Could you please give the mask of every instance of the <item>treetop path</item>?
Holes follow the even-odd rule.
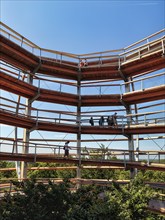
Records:
[[[123,167],[129,169],[132,177],[135,175],[135,168],[142,169],[165,170],[164,164],[153,164],[140,162],[138,158],[140,154],[138,145],[136,151],[134,148],[136,139],[137,146],[143,135],[158,134],[164,140],[165,126],[165,110],[164,112],[165,85],[164,81],[165,75],[165,29],[161,30],[129,46],[119,49],[86,54],[74,54],[41,48],[0,21],[0,40],[1,44],[0,49],[1,58],[0,65],[0,87],[6,94],[11,94],[15,96],[17,100],[12,100],[9,95],[1,96],[0,122],[5,125],[15,127],[15,131],[12,144],[13,148],[12,152],[6,150],[0,151],[0,160],[6,160],[23,161],[21,165],[21,178],[25,178],[27,174],[27,162],[36,161],[66,163],[77,165],[77,177],[80,178],[81,174],[81,165],[100,166],[114,166]],[[35,131],[43,131],[56,132],[77,135],[73,142],[77,144],[72,153],[72,157],[67,159],[56,155],[42,155],[35,153],[31,155],[30,150],[31,139],[30,136]],[[84,158],[81,143],[83,143],[82,137],[86,135],[121,135],[128,141],[128,151],[124,150],[120,155],[129,157],[112,161],[105,157],[103,162],[97,153],[98,159]],[[107,119],[115,113],[113,112],[118,112],[116,125],[110,125]],[[18,152],[19,141],[18,132],[18,128],[24,129],[23,140]],[[159,153],[155,155],[159,157],[159,163],[164,155],[164,147],[160,147]],[[74,109],[73,111],[64,111],[64,106],[70,107]],[[42,109],[37,107],[36,103],[41,103],[46,106]],[[152,150],[147,153],[143,152],[146,158],[152,153]],[[6,139],[1,138],[1,144],[4,148],[4,142]],[[104,117],[104,121],[100,125],[100,117]],[[96,109],[92,111],[86,110],[87,107]],[[93,125],[88,122],[91,117],[93,120]],[[108,138],[114,141],[116,138]],[[116,152],[115,156],[120,156]],[[99,140],[105,140],[104,137]]]

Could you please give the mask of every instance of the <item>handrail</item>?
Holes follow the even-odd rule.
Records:
[[[20,41],[24,40],[24,44],[26,40],[27,41],[29,47],[29,44],[32,45],[33,48],[36,48],[40,50],[41,51],[53,53],[55,54],[64,56],[80,60],[81,59],[85,57],[90,59],[92,58],[91,55],[100,55],[95,57],[96,58],[104,58],[105,56],[102,54],[110,53],[114,53],[122,51],[124,52],[120,54],[117,54],[119,57],[127,53],[128,53],[128,51],[125,50],[127,50],[140,43],[145,41],[146,40],[158,35],[164,32],[165,32],[165,29],[163,29],[155,33],[150,35],[151,36],[145,37],[145,38],[130,45],[124,48],[113,50],[102,51],[98,52],[83,54],[76,54],[64,52],[59,51],[55,50],[48,49],[42,48],[32,42],[23,36],[19,34],[19,33],[15,31],[11,28],[4,24],[5,23],[0,22],[0,26],[1,25],[11,32],[15,34],[15,35],[20,37],[21,39]],[[142,47],[144,47],[144,45],[141,45],[141,46],[133,49],[129,51],[129,53],[132,51],[136,50]],[[152,43],[158,41],[156,40],[153,41],[146,44],[145,45],[146,46],[151,44]],[[12,35],[6,31],[5,32],[10,35]],[[111,55],[107,56],[106,57],[111,57],[109,56]],[[12,36],[16,38],[14,35]],[[1,29],[2,30],[4,31],[5,30]],[[17,39],[18,41],[18,38]]]
[[[161,33],[165,32],[165,28],[155,33],[150,35],[147,37],[143,38],[143,39],[136,42],[124,48],[124,50],[130,49],[129,48],[134,46],[142,42],[155,36]]]
[[[134,82],[132,83],[136,82],[148,79],[154,78],[160,76],[165,75],[165,72],[161,72],[163,73],[156,74],[152,76],[149,76],[141,78],[136,80],[132,80],[128,82],[121,83],[120,85],[123,86],[121,85],[126,85],[131,83]]]
[[[39,116],[39,112],[37,109],[36,114],[36,116],[29,116],[27,117],[23,114],[17,114],[14,112],[10,110],[3,109],[1,108],[2,111],[11,113],[12,114],[22,117],[31,119],[32,121],[36,123],[41,122],[46,123],[51,122],[57,124],[63,124],[73,126],[77,126],[77,119],[65,119],[61,118],[61,116],[59,113],[59,118],[53,117],[54,118],[47,117],[43,117]],[[165,111],[165,110],[160,111],[152,112],[136,114],[131,114],[123,116],[118,116],[118,126],[122,128],[126,126],[128,122],[127,122],[126,118],[129,117],[145,116],[144,117],[143,121],[142,118],[140,121],[138,118],[138,123],[133,121],[133,119],[131,125],[140,125],[144,124],[146,127],[146,123],[148,124],[151,120],[155,122],[153,123],[160,123],[162,120],[164,123],[165,119],[164,117],[158,118],[151,118],[147,119],[146,116],[149,115],[153,114],[164,113]],[[91,116],[95,117],[94,122],[98,121],[101,115],[81,115],[81,119],[81,123],[89,123],[89,119]],[[84,117],[89,117],[86,119],[82,119]],[[110,115],[105,115],[103,116],[107,117]],[[69,122],[67,123],[63,123],[65,122]],[[69,123],[70,122],[74,122],[73,123]],[[45,120],[46,118],[46,122]],[[120,120],[121,118],[121,122]],[[105,126],[107,126],[106,124]],[[104,127],[103,125],[102,127]]]
[[[51,110],[39,109],[34,107],[30,107],[29,106],[30,110],[35,111],[48,112],[60,114],[64,114],[74,116],[76,116],[76,112],[66,111],[55,110]],[[4,100],[8,102],[10,102],[16,104],[17,104],[17,102],[9,99],[8,98],[0,97],[0,100]],[[24,109],[28,106],[27,105],[20,103],[20,105],[21,105],[25,108],[21,108]],[[1,103],[2,105],[4,104],[2,103]],[[12,107],[14,106],[9,106]]]
[[[132,150],[124,149],[106,148],[86,147],[82,147],[82,154],[85,155],[85,151],[88,153],[86,154],[93,153],[97,153],[104,152],[108,153],[115,154],[115,152],[120,152],[127,153],[132,152],[141,154],[144,153],[144,154],[151,153],[156,153],[165,154],[165,150]],[[22,141],[18,140],[8,140],[8,142],[2,142],[0,144],[6,145],[13,146],[13,143],[17,142],[18,145],[16,146],[22,146],[22,147],[27,144],[29,144],[29,148],[44,148],[53,149],[63,148],[63,145],[57,144],[50,144],[50,146],[47,145],[49,144],[44,144],[29,142]],[[77,148],[78,147],[72,146],[70,146],[72,150],[76,150]],[[40,153],[41,155],[47,153]],[[4,139],[0,138],[1,141]],[[10,144],[9,141],[11,142]]]
[[[69,140],[69,141],[74,143],[78,141],[74,139],[53,139],[55,138],[47,139],[43,138],[45,139],[38,138],[36,139],[31,138],[30,141],[32,144],[34,140],[34,144],[37,142],[35,141],[39,141],[39,143],[44,142],[59,142],[57,143],[65,142]],[[101,139],[95,139],[95,142],[105,142],[116,141],[114,142],[118,141],[120,142],[124,141],[128,141],[128,139],[126,138],[114,138],[116,139],[108,138],[103,138]],[[161,136],[144,137],[139,137],[139,140],[145,140],[145,141],[149,140],[149,141],[153,139],[165,139],[165,135],[161,135]],[[0,137],[0,140],[11,141],[18,141],[22,142],[23,140],[23,138],[17,138],[17,139],[9,137]],[[81,141],[82,143],[85,142],[93,142],[93,139],[82,139]],[[135,138],[132,140],[136,140],[136,138]]]
[[[40,49],[40,47],[35,44],[20,34],[9,27],[1,22],[0,21],[0,25],[4,26],[6,28],[18,36],[22,39],[26,40],[28,43],[28,45],[25,41],[24,44],[25,42],[28,46],[32,46],[38,49]],[[11,36],[17,40],[21,41],[20,40],[20,39],[13,35],[9,33],[1,28],[0,27],[0,31],[1,31],[9,35],[10,36]]]
[[[12,32],[16,35],[20,37],[21,39],[21,40],[15,36],[9,33],[1,28],[0,27],[0,31],[4,32],[4,33],[8,34],[17,40],[19,40],[21,42],[23,38],[24,42],[25,44],[32,47],[33,48],[34,48],[45,51],[45,52],[49,52],[54,53],[60,55],[64,55],[69,57],[78,58],[76,54],[75,54],[64,52],[59,51],[55,50],[48,49],[42,48],[32,42],[25,37],[14,30],[5,24],[0,21],[0,25],[4,26],[7,29]],[[28,43],[25,42],[26,40]]]
[[[160,113],[164,113],[165,111],[165,110],[162,110],[158,111],[150,112],[140,113],[130,114],[122,115],[118,115],[118,118],[126,118],[132,116],[130,117],[142,116],[156,114]],[[59,111],[55,110],[57,111],[51,110],[37,109],[33,107],[31,110],[39,112],[39,111],[56,113],[59,114],[67,114],[72,116],[76,116],[76,114],[69,113],[71,114],[68,113],[70,112]],[[93,116],[95,117],[99,117],[102,115],[100,114],[96,115],[92,115],[88,114],[90,115],[81,115],[81,117],[89,117]],[[16,114],[15,112],[1,108],[0,109],[0,110],[10,112]],[[28,118],[35,118],[35,116],[28,116]],[[17,115],[24,116],[25,116],[24,114],[20,114],[20,113]],[[105,117],[109,116],[109,113],[108,115],[104,115]],[[64,119],[60,118],[60,120],[67,120],[65,119]],[[56,119],[54,118],[49,118],[52,119]],[[44,117],[42,118],[46,118],[48,117]],[[76,120],[72,120],[70,121],[74,121]],[[57,119],[59,120],[59,118]],[[69,118],[68,120],[70,120]]]
[[[156,42],[158,42],[165,37],[165,36],[162,37],[148,43],[144,44],[130,50],[126,51],[125,51],[122,53],[118,55],[122,56],[126,54],[130,53],[134,51],[136,51],[142,48],[144,48],[145,45],[145,47],[150,45]],[[161,46],[162,46],[162,45],[161,44]]]
[[[140,91],[136,89],[137,90],[131,91],[123,92],[123,90],[122,86],[124,85],[128,85],[132,83],[141,82],[140,89],[141,90],[145,90],[144,89],[143,81],[157,77],[159,77],[165,75],[165,72],[164,72],[150,76],[144,77],[136,80],[132,80],[128,82],[121,83],[120,85],[120,89],[121,95],[124,95],[131,92],[135,92]],[[149,89],[157,87],[157,85],[154,86],[150,87],[149,88]],[[158,85],[160,86],[164,86],[164,85],[163,81],[162,84]]]

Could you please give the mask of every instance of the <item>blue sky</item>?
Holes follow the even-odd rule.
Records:
[[[123,48],[156,32],[164,28],[165,28],[165,0],[144,0],[126,1],[128,0],[114,1],[111,0],[107,1],[58,1],[52,0],[38,1],[28,0],[30,1],[1,0],[0,15],[0,20],[7,25],[42,48],[52,49],[62,51],[79,54]]]
[[[164,28],[165,26],[165,0],[141,0],[129,1],[125,0],[117,1],[67,1],[45,1],[29,1],[1,0],[1,21],[3,22],[33,42],[39,45],[40,47],[80,54],[85,53],[115,49],[125,47],[151,34]]]

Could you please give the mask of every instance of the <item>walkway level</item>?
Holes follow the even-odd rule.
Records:
[[[79,159],[71,158],[60,158],[53,156],[39,155],[38,153],[37,155],[33,154],[19,154],[13,153],[15,154],[7,153],[0,153],[0,158],[1,160],[14,161],[18,161],[35,162],[39,162],[60,163],[75,164],[75,165],[79,164]],[[148,165],[147,163],[143,162],[129,162],[117,160],[118,161],[110,160],[94,160],[82,159],[81,162],[82,165],[107,166],[124,166],[126,170],[132,168],[137,168],[143,170],[152,170],[165,171],[165,166],[164,164],[160,164],[152,163]]]
[[[62,166],[60,167],[29,167],[28,170],[36,170],[40,171],[45,170],[76,170],[77,168],[77,166]],[[81,169],[125,169],[124,166],[118,167],[120,166],[81,166]],[[0,172],[16,171],[16,168],[0,168]]]
[[[92,62],[87,61],[89,64],[87,68],[82,69],[82,76],[81,80],[95,80],[110,79],[123,80],[118,70],[120,66],[120,68],[126,77],[134,76],[142,73],[150,71],[150,72],[158,70],[165,67],[163,53],[165,45],[161,46],[163,38],[156,41],[135,49],[131,50],[126,53],[120,54],[115,57],[104,58],[100,64],[100,55],[94,57],[96,61]],[[77,81],[78,63],[78,57],[77,59],[77,63],[73,62],[69,62],[64,60],[59,60],[51,58],[42,57],[42,56],[39,57],[28,51],[17,44],[16,44],[2,35],[0,35],[1,46],[0,51],[2,60],[24,70],[24,71],[31,70],[31,73],[41,62],[38,72],[43,74],[66,79],[72,79]],[[54,54],[50,54],[53,56]]]
[[[1,81],[1,89],[24,97],[27,98],[33,99],[38,93],[38,89],[36,86],[30,85],[29,84],[9,75],[5,74],[4,72],[0,71]],[[161,86],[157,86],[145,89],[127,93],[122,94],[122,100],[123,102],[124,100],[125,104],[134,104],[147,102],[164,99],[165,95],[165,85],[159,85]],[[78,96],[73,94],[55,91],[40,88],[40,91],[38,96],[36,100],[39,101],[69,105],[73,106],[77,106],[78,104]],[[123,105],[121,101],[121,95],[119,94],[114,94],[110,95],[106,94],[107,95],[83,95],[81,96],[82,106],[121,106]]]
[[[77,133],[78,131],[78,125],[74,125],[55,123],[51,122],[37,121],[28,117],[26,117],[23,115],[16,115],[15,113],[4,110],[0,110],[0,123],[18,127],[36,130],[54,131],[57,132]],[[148,124],[148,126],[142,125],[135,125],[131,126],[128,128],[121,128],[123,127],[115,128],[105,126],[99,127],[101,126],[82,126],[81,129],[81,133],[84,134],[116,134],[120,135],[127,134],[148,134],[165,133],[165,124]]]
[[[152,199],[149,201],[149,205],[148,208],[150,211],[164,215],[165,215],[165,201],[157,200],[159,199]]]

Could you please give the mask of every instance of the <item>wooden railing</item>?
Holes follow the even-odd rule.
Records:
[[[165,29],[163,29],[151,35],[124,48],[113,50],[102,51],[93,53],[81,54],[76,54],[64,52],[48,49],[42,48],[32,42],[9,27],[5,24],[1,22],[0,23],[0,32],[5,36],[9,38],[9,39],[17,42],[17,44],[31,52],[41,58],[42,57],[53,58],[54,62],[70,61],[78,64],[79,63],[81,59],[88,59],[88,61],[92,62],[92,61],[96,62],[92,65],[90,65],[86,68],[89,68],[96,65],[102,66],[103,65],[113,65],[112,64],[108,64],[101,61],[111,59],[115,59],[119,60],[117,62],[119,66],[124,62],[125,62],[132,59],[133,58],[138,58],[142,55],[146,54],[150,52],[153,52],[153,48],[162,50],[164,54],[165,48],[165,39],[164,35],[165,33]],[[67,65],[72,66],[72,63],[67,63],[63,62]]]

